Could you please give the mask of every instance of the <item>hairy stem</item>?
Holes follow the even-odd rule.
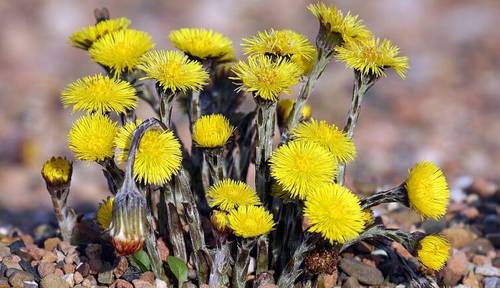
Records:
[[[361,200],[361,207],[363,210],[385,203],[398,202],[403,204],[409,207],[409,202],[405,187],[403,182],[403,184],[388,190],[378,192],[372,195]]]
[[[216,148],[214,149],[204,149],[204,155],[207,162],[210,175],[211,183],[212,185],[226,178],[227,174],[226,170],[224,166],[224,161],[223,157],[224,149],[222,148]]]
[[[272,153],[274,132],[276,117],[276,102],[265,101],[257,99],[256,124],[257,131],[256,136],[256,151],[255,158],[256,176],[255,180],[256,190],[262,202],[265,203],[270,194],[271,186],[270,169],[268,161]]]

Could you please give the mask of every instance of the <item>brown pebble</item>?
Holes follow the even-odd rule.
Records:
[[[62,270],[63,269],[57,268],[54,273],[56,275],[60,277],[62,277],[64,275],[64,271]]]
[[[146,271],[148,272],[144,272],[139,278],[141,280],[143,280],[148,282],[154,285],[155,279],[154,273],[150,271]]]
[[[118,256],[115,266],[114,271],[113,271],[117,279],[118,278],[119,278],[124,274],[128,267],[128,261],[126,257],[122,256],[120,256],[119,258]]]
[[[52,252],[47,252],[42,258],[42,262],[48,262],[53,263],[51,262],[56,262],[58,258],[56,254]]]
[[[134,286],[130,283],[122,279],[117,279],[119,280],[116,280],[113,284],[115,288],[134,288]]]
[[[83,280],[84,279],[81,273],[77,271],[77,272],[74,273],[73,277],[75,284],[80,284]]]
[[[64,264],[63,266],[63,270],[66,274],[73,273],[75,272],[75,268],[73,264]]]
[[[132,281],[134,288],[154,288],[154,285],[148,282],[140,279],[136,279]]]
[[[488,257],[481,255],[474,255],[472,259],[472,262],[476,265],[478,266],[482,266],[489,262],[489,261]]]
[[[37,268],[38,272],[39,273],[41,278],[43,278],[46,276],[55,272],[55,263],[47,262],[41,262],[38,266]]]
[[[19,236],[26,246],[27,245],[33,245],[34,243],[33,237],[31,235],[27,234],[22,234]]]
[[[160,256],[161,260],[165,262],[167,261],[169,254],[169,250],[167,246],[163,240],[164,239],[159,238],[157,241],[157,246]]]
[[[466,208],[463,212],[463,214],[467,219],[472,220],[478,218],[480,214],[477,208],[473,207],[468,207],[470,208]]]
[[[90,265],[88,263],[84,262],[85,263],[82,263],[77,266],[77,270],[83,277],[87,277],[89,275],[90,271]]]
[[[56,248],[61,241],[59,238],[49,238],[44,241],[44,246],[45,250],[52,251]]]

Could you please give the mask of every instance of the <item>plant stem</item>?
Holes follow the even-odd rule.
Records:
[[[207,162],[210,174],[211,183],[212,185],[222,180],[226,177],[227,172],[224,166],[224,160],[223,158],[224,148],[216,148],[212,149],[204,149],[204,155]]]
[[[173,92],[164,90],[160,85],[158,82],[156,85],[156,89],[158,93],[160,100],[160,117],[161,121],[167,128],[172,129],[171,116],[172,116],[173,100],[175,95]]]
[[[256,112],[256,149],[255,160],[256,176],[255,180],[257,193],[263,203],[267,203],[267,198],[270,197],[271,183],[269,166],[267,162],[271,156],[272,152],[274,132],[276,117],[276,102],[260,100],[260,98],[256,98],[257,105]]]
[[[221,246],[217,248],[215,252],[214,259],[209,278],[209,287],[221,287],[228,286],[229,282],[229,275],[232,264],[232,261],[230,251],[230,247],[229,242],[225,241],[221,245]]]
[[[121,186],[122,186],[124,178],[124,173],[116,164],[114,160],[110,158],[107,158],[102,161],[97,162],[105,169],[103,169],[103,173],[107,180],[109,190],[115,195],[118,191]]]
[[[378,192],[372,195],[361,200],[361,207],[363,210],[385,203],[398,202],[403,204],[409,207],[409,202],[404,183],[388,190]]]
[[[366,75],[355,69],[354,73],[355,77],[354,76],[353,94],[350,109],[348,113],[347,121],[345,126],[343,130],[350,139],[352,139],[353,135],[359,116],[361,109],[362,100],[368,89],[372,87],[378,78],[372,74]],[[340,163],[338,167],[338,171],[337,182],[340,186],[344,184],[346,163]]]
[[[147,218],[149,225],[149,232],[145,240],[145,244],[150,260],[151,258],[151,263],[152,269],[156,277],[164,281],[168,281],[163,268],[163,263],[160,256],[157,246],[154,228],[154,220],[150,210],[147,214]]]
[[[248,271],[250,252],[255,244],[255,240],[246,239],[242,239],[241,243],[238,246],[237,256],[235,264],[233,268],[232,287],[240,288],[244,288],[246,283],[246,276]]]
[[[313,89],[315,84],[332,58],[332,53],[324,53],[322,49],[319,49],[318,53],[318,61],[314,65],[312,70],[306,81],[302,86],[300,92],[290,113],[286,127],[283,131],[281,138],[281,145],[289,141],[292,132],[299,122],[301,118],[303,108],[309,97]]]

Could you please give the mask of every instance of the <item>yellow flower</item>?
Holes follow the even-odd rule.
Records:
[[[364,26],[362,21],[356,16],[351,15],[349,11],[344,17],[342,12],[334,6],[328,6],[323,3],[316,4],[312,4],[308,6],[309,11],[318,19],[325,32],[340,36],[342,41],[336,44],[359,42],[363,42],[371,38],[371,32]]]
[[[303,72],[308,72],[312,67],[316,57],[316,49],[306,37],[291,30],[276,30],[272,29],[267,31],[259,32],[256,35],[249,39],[243,39],[244,53],[252,56],[265,55],[271,55],[281,57],[287,57],[301,68]]]
[[[222,211],[214,210],[211,217],[211,222],[217,231],[221,232],[225,232],[229,230],[229,226],[228,213],[224,211]]]
[[[212,114],[210,115],[206,115],[195,121],[193,128],[193,132],[192,136],[195,143],[199,146],[205,148],[211,148],[222,147],[226,144],[228,140],[232,135],[234,128],[224,116],[220,114]]]
[[[52,157],[51,159],[47,160],[44,164],[41,172],[44,179],[49,186],[63,186],[68,185],[71,179],[72,173],[72,163],[65,158],[61,157]]]
[[[169,38],[175,47],[187,54],[196,58],[202,59],[225,58],[233,58],[234,54],[231,40],[220,33],[211,30],[200,28],[185,28],[173,31],[169,34]]]
[[[336,169],[337,163],[331,153],[325,148],[315,143],[307,141],[293,141],[276,149],[273,153],[270,160],[271,166],[271,174],[284,189],[290,193],[291,197],[296,198],[305,199],[308,193],[319,185],[331,182],[336,175]]]
[[[154,79],[160,83],[164,90],[171,90],[172,92],[192,90],[196,91],[200,90],[207,83],[209,75],[203,68],[201,64],[196,61],[191,60],[180,52],[176,51],[159,50],[157,51],[151,51],[143,56],[139,68],[145,72],[147,76],[143,79]]]
[[[311,226],[308,230],[311,232],[315,232],[319,233],[332,244],[335,242],[343,243],[356,237],[364,230],[364,221],[358,197],[344,187],[337,184],[328,184],[322,186],[309,194],[305,202],[304,215]]]
[[[440,270],[445,264],[448,259],[450,247],[450,242],[444,236],[436,235],[431,235],[423,237],[418,243],[417,254],[418,260],[425,266],[430,269],[435,270]]]
[[[365,227],[372,225],[374,222],[374,216],[372,211],[368,208],[369,209],[364,209],[362,212],[362,217],[365,224]]]
[[[241,206],[236,209],[231,211],[228,216],[229,226],[234,232],[235,235],[245,238],[251,238],[267,234],[273,229],[274,223],[272,215],[261,206]]]
[[[112,211],[114,199],[114,197],[109,197],[105,200],[104,200],[100,203],[96,213],[96,220],[98,224],[102,230],[107,230],[110,226],[112,219]]]
[[[406,181],[405,185],[408,195],[410,206],[423,216],[434,219],[438,219],[446,214],[449,198],[449,191],[446,179],[442,171],[434,163],[427,161],[423,161],[418,163],[410,170],[408,178]]]
[[[91,58],[98,63],[110,68],[114,72],[114,76],[118,77],[120,73],[134,69],[140,62],[141,57],[148,51],[152,49],[155,45],[152,41],[151,37],[146,32],[130,29],[126,29],[106,34],[93,44],[89,51]]]
[[[65,107],[73,105],[73,111],[82,110],[89,112],[97,112],[104,113],[114,111],[120,113],[124,113],[128,110],[134,109],[137,105],[136,91],[128,82],[116,79],[112,79],[98,73],[97,75],[84,77],[68,85],[62,93],[62,102]]]
[[[107,158],[113,157],[113,140],[117,131],[117,126],[110,118],[101,114],[89,114],[83,116],[74,122],[73,126],[70,131],[68,136],[69,144],[69,148],[74,152],[77,159],[91,161],[101,161]]]
[[[69,40],[72,46],[86,50],[90,48],[94,42],[98,40],[101,37],[109,33],[124,29],[125,29],[130,25],[131,21],[126,18],[118,18],[101,21],[95,25],[86,27],[82,29],[71,34]]]
[[[275,60],[265,56],[248,57],[248,64],[241,61],[233,67],[233,71],[237,77],[231,77],[231,79],[240,81],[239,91],[243,90],[255,94],[253,95],[262,99],[272,101],[277,101],[279,94],[283,93],[288,94],[292,93],[291,87],[298,83],[302,71],[297,65],[283,58],[279,58]]]
[[[374,38],[369,41],[365,41],[364,43],[351,43],[351,44],[336,48],[337,54],[337,59],[346,63],[346,66],[359,71],[366,75],[373,75],[377,77],[386,76],[385,70],[391,68],[402,78],[406,78],[406,72],[409,67],[408,58],[403,56],[398,56],[399,52],[399,47],[393,45],[390,41],[385,39],[381,41],[377,38]]]
[[[169,181],[180,169],[182,158],[181,146],[179,141],[174,135],[172,131],[161,131],[153,129],[144,133],[139,144],[134,163],[134,176],[137,180],[147,184],[161,185]],[[117,160],[121,162],[127,162],[128,155],[134,131],[142,122],[140,119],[135,122],[129,122],[120,128],[115,139],[115,145],[117,149]]]
[[[255,191],[250,186],[243,182],[230,179],[225,179],[218,182],[209,188],[206,195],[210,207],[217,207],[222,210],[229,211],[239,206],[250,205],[261,205],[260,201]]]
[[[345,163],[353,160],[356,156],[356,147],[350,138],[333,124],[329,124],[325,121],[317,121],[313,119],[309,122],[301,123],[293,130],[292,134],[294,139],[314,142],[326,148],[333,154],[337,161]]]
[[[277,110],[278,124],[281,126],[285,125],[288,121],[290,114],[295,103],[295,101],[291,99],[280,99],[277,106]],[[312,109],[310,105],[306,103],[303,108],[302,111],[301,115],[302,117],[302,121],[306,121],[310,119],[312,115]]]

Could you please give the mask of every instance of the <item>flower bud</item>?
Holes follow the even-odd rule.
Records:
[[[142,194],[133,192],[133,193],[118,193],[113,203],[112,220],[110,234],[112,238],[112,243],[116,251],[119,256],[124,256],[132,254],[142,249],[145,239],[147,235],[148,227],[146,216],[146,200]]]
[[[58,190],[68,188],[71,180],[72,172],[72,163],[65,158],[61,157],[53,157],[45,162],[42,169],[41,173],[47,185],[47,188],[51,194]]]

